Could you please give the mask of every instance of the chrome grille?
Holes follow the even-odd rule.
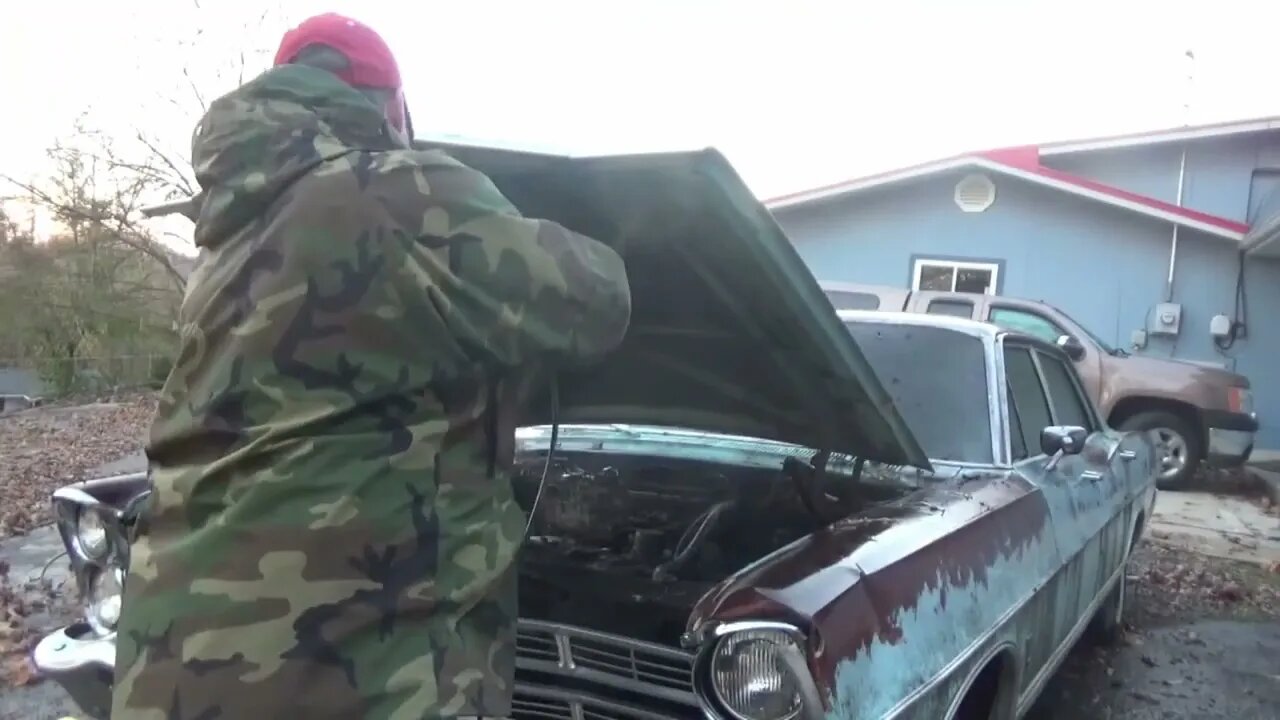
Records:
[[[659,709],[642,707],[638,704],[627,704],[590,694],[542,686],[529,686],[517,683],[512,709],[512,720],[672,720],[676,718],[701,718],[697,711],[691,708],[683,712],[672,712]]]
[[[517,684],[513,715],[523,720],[644,720],[648,718],[697,717],[699,712],[692,686],[692,655],[676,649],[567,625],[521,619],[517,635]]]

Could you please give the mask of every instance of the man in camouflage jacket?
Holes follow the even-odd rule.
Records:
[[[285,45],[332,44],[352,62],[334,72],[300,64],[284,50],[276,67],[213,103],[193,138],[193,162],[202,191],[194,239],[205,255],[192,277],[181,310],[181,351],[164,389],[148,446],[155,491],[133,547],[119,632],[113,719],[366,718],[384,720],[509,715],[514,671],[515,560],[526,521],[508,482],[514,407],[534,368],[598,358],[619,344],[629,322],[630,296],[622,261],[612,249],[550,222],[523,218],[486,177],[441,152],[406,149],[404,107],[390,54],[371,29],[327,15],[298,27]],[[380,72],[390,93],[366,92]]]

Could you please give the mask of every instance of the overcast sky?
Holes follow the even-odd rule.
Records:
[[[578,151],[676,149],[711,145],[723,150],[761,197],[971,149],[1181,125],[1188,93],[1186,49],[1195,51],[1192,122],[1280,114],[1280,98],[1273,75],[1280,4],[1273,1],[1022,0],[844,1],[658,0],[627,2],[592,0],[470,0],[411,2],[384,0],[286,0],[254,4],[229,0],[62,0],[7,3],[0,29],[0,54],[6,87],[0,157],[4,172],[31,175],[41,169],[41,150],[85,110],[94,126],[124,135],[140,126],[184,150],[199,110],[198,94],[208,99],[234,87],[242,51],[250,76],[263,69],[285,25],[322,10],[345,11],[379,29],[398,55],[418,134],[447,133]],[[253,5],[270,9],[264,26],[245,29],[260,13]]]

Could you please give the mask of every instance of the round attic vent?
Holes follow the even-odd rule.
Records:
[[[957,206],[964,212],[983,212],[993,204],[995,199],[995,185],[988,176],[981,174],[971,174],[960,180],[955,186],[954,199]]]

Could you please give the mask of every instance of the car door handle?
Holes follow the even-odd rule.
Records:
[[[1103,479],[1103,474],[1096,471],[1085,471],[1081,473],[1081,479],[1096,483]]]
[[[1118,456],[1123,460],[1127,462],[1136,459],[1137,456],[1135,451],[1130,450],[1123,450],[1118,453]]]

